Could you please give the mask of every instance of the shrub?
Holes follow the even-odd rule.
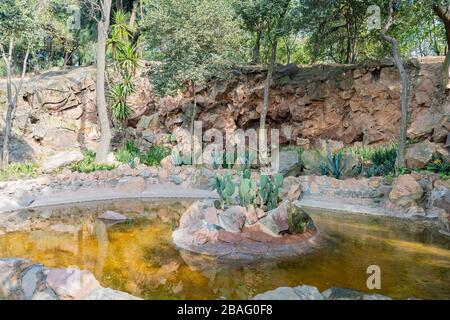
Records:
[[[322,156],[322,159],[319,166],[322,175],[332,176],[337,179],[341,179],[345,170],[347,166],[347,160],[344,155],[342,151],[332,154],[330,150],[329,145],[327,145],[327,152],[326,156]]]
[[[23,163],[11,163],[6,170],[0,170],[0,179],[1,181],[6,180],[16,179],[31,178],[35,177],[37,174],[38,165],[30,162],[25,162]]]
[[[395,165],[397,150],[396,144],[392,143],[391,144],[378,146],[365,146],[348,148],[347,150],[358,157],[363,164],[363,168],[361,170],[363,175],[367,177],[378,176],[384,176],[393,173],[395,169]]]
[[[68,169],[74,172],[79,172],[88,173],[101,170],[112,170],[116,168],[116,165],[112,164],[103,164],[95,163],[95,156],[96,156],[95,152],[89,150],[85,150],[84,152],[83,150],[84,159],[76,163],[72,164],[68,166]]]
[[[443,156],[439,154],[434,154],[431,161],[427,166],[427,170],[433,172],[437,174],[443,179],[447,179],[450,175],[450,162],[446,160]]]
[[[171,154],[171,152],[170,148],[162,146],[152,146],[149,151],[140,155],[140,158],[141,162],[149,166],[155,166],[159,165],[162,160],[166,157]]]
[[[129,164],[134,161],[136,157],[140,158],[140,151],[135,144],[133,140],[128,142],[127,141],[123,147],[118,149],[115,155],[116,160],[122,163]]]

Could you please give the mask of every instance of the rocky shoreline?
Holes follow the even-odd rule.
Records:
[[[161,167],[148,167],[139,163],[134,169],[127,165],[122,165],[110,171],[98,171],[87,174],[63,170],[60,174],[40,176],[34,179],[0,182],[0,213],[49,205],[60,205],[81,202],[116,199],[145,198],[216,198],[217,193],[210,191],[209,181],[214,175],[214,170],[205,167],[183,166],[175,166],[171,163],[163,162]],[[448,229],[448,221],[450,180],[441,180],[437,175],[415,172],[390,180],[383,177],[355,178],[340,180],[325,176],[310,176],[288,177],[284,180],[281,196],[286,198],[291,188],[295,186],[300,188],[298,198],[300,205],[312,199],[323,199],[323,209],[330,209],[330,201],[335,204],[333,209],[361,213],[409,218],[419,217],[441,222],[443,229]],[[219,169],[219,173],[227,172],[236,178],[236,171],[232,169]],[[252,179],[258,179],[260,174],[256,171],[252,171]]]
[[[13,300],[141,300],[141,299],[124,292],[102,287],[90,271],[73,268],[49,268],[26,259],[8,258],[6,259],[0,259],[0,299]]]

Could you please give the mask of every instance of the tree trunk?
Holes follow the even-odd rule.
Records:
[[[257,32],[255,45],[253,49],[252,56],[252,64],[259,64],[260,62],[260,50],[262,34],[262,31],[258,30]]]
[[[274,69],[276,60],[277,44],[278,40],[276,36],[275,35],[272,45],[272,50],[270,59],[268,67],[267,76],[264,89],[263,105],[260,118],[260,129],[265,129],[266,119],[268,110],[270,85],[271,82]]]
[[[399,169],[405,166],[405,157],[406,139],[408,123],[408,117],[409,83],[408,76],[404,67],[402,59],[400,58],[398,41],[394,38],[386,34],[393,22],[393,0],[390,0],[389,5],[389,14],[386,26],[382,29],[381,34],[382,38],[391,45],[393,57],[395,64],[399,71],[402,84],[401,103],[401,124],[399,142],[397,152],[397,157],[395,165],[395,169],[397,174],[399,173]]]
[[[15,107],[16,106],[19,94],[22,88],[27,66],[27,62],[29,54],[29,48],[27,48],[23,63],[21,77],[19,81],[19,85],[16,89],[14,98],[12,92],[12,80],[11,67],[13,47],[13,40],[11,39],[9,46],[9,53],[7,58],[6,53],[2,50],[4,60],[5,60],[7,75],[7,95],[8,107],[5,119],[5,126],[3,136],[2,155],[0,163],[0,169],[7,169],[9,162],[9,140],[11,132],[12,127],[13,115]]]
[[[443,65],[442,76],[442,82],[443,90],[446,90],[449,82],[450,64],[450,6],[445,6],[433,5],[433,10],[443,23],[445,27],[447,43],[448,50],[447,51],[446,58]]]
[[[191,89],[193,93],[193,106],[191,114],[190,125],[190,132],[193,137],[194,131],[194,125],[196,114],[196,109],[197,105],[196,98],[195,85],[192,81],[191,85]]]
[[[111,0],[104,0],[103,10],[101,19],[98,23],[98,29],[97,52],[96,56],[97,64],[96,89],[96,102],[101,134],[95,161],[98,163],[106,163],[111,141],[111,134],[110,123],[107,108],[105,94],[105,78],[106,56],[106,44],[109,26],[111,5]]]

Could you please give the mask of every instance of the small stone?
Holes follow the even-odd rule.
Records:
[[[181,178],[179,176],[175,175],[171,175],[169,179],[172,182],[178,185],[179,185],[183,182]]]
[[[113,211],[110,210],[106,211],[97,218],[104,220],[123,221],[128,220],[128,218],[120,213]]]

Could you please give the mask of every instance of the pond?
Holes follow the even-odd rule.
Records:
[[[50,267],[65,267],[74,266],[92,271],[103,286],[121,290],[146,299],[247,299],[257,294],[283,286],[312,285],[324,290],[330,287],[345,287],[367,292],[383,294],[398,299],[413,297],[427,299],[450,299],[450,254],[448,240],[429,230],[417,230],[413,232],[407,227],[399,227],[393,223],[359,215],[310,212],[325,240],[323,247],[308,255],[292,259],[249,263],[223,262],[177,250],[171,240],[171,232],[176,227],[180,216],[192,201],[139,201],[124,201],[91,203],[68,208],[63,207],[24,211],[20,213],[22,220],[32,222],[32,231],[14,232],[0,236],[0,257],[15,257],[28,258]],[[115,210],[134,220],[122,224],[108,225],[95,218],[106,210]],[[371,265],[378,265],[381,269],[381,290],[369,291],[366,286],[367,268]]]

